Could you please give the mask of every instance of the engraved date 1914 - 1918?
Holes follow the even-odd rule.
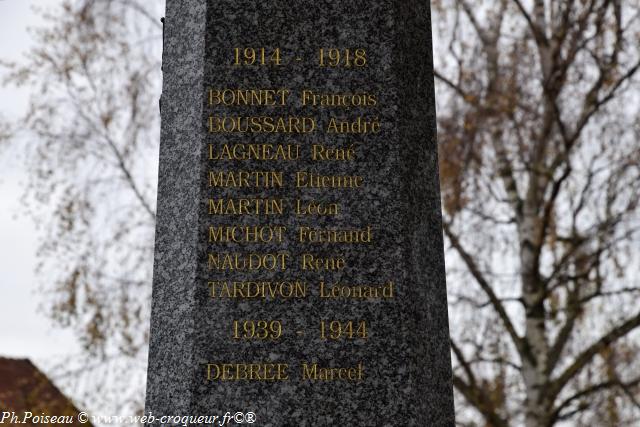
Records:
[[[318,67],[325,68],[362,68],[367,66],[367,53],[365,49],[361,48],[328,48],[324,47],[318,49],[316,54],[315,61]],[[233,49],[232,66],[279,66],[286,65],[285,56],[280,48],[250,47],[237,47]],[[304,60],[300,57],[293,54],[291,62],[300,62]]]

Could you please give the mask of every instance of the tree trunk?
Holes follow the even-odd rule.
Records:
[[[547,373],[549,346],[545,318],[545,289],[539,278],[538,261],[538,251],[541,246],[540,237],[541,226],[540,207],[543,201],[544,187],[544,180],[535,169],[530,173],[529,187],[525,200],[519,224],[520,255],[522,288],[522,294],[525,310],[525,334],[526,352],[522,358],[522,374],[526,392],[525,409],[525,427],[541,427],[546,425],[549,407],[545,394],[545,387],[548,382]]]

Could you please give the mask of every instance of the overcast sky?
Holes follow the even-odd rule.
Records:
[[[77,348],[69,331],[54,330],[49,320],[38,311],[40,301],[34,270],[36,261],[37,235],[33,221],[23,215],[24,210],[19,200],[23,190],[25,175],[24,165],[9,152],[0,152],[0,326],[0,356],[30,358],[39,365],[46,365],[49,358],[68,354]],[[17,60],[28,50],[32,40],[26,29],[41,22],[38,15],[32,11],[32,6],[45,7],[55,6],[61,0],[0,0],[0,60]],[[0,115],[11,118],[19,117],[27,106],[26,91],[10,90],[0,87]]]

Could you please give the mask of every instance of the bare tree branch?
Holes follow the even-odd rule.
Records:
[[[444,226],[445,233],[449,239],[452,245],[456,250],[467,266],[472,275],[488,297],[492,305],[498,314],[504,325],[513,343],[524,356],[525,350],[523,341],[517,333],[502,303],[480,271],[473,258],[463,247],[457,236],[451,230],[449,225],[445,223]]]
[[[571,379],[575,377],[581,370],[585,368],[600,351],[606,348],[635,329],[640,326],[640,312],[634,316],[611,330],[577,356],[573,362],[550,384],[549,391],[552,396],[557,396]]]

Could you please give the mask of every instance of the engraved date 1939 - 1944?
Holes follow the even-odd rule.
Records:
[[[281,339],[284,332],[282,321],[278,320],[233,320],[232,335],[235,340],[269,340],[273,341]],[[362,339],[366,340],[369,336],[366,320],[320,320],[319,325],[319,338],[322,340],[353,340]],[[303,335],[303,331],[298,331],[297,335]]]

